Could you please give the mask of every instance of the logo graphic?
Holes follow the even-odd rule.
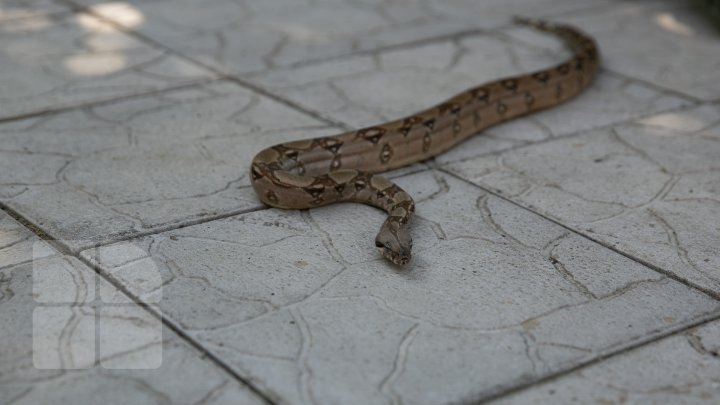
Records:
[[[48,255],[48,245],[41,241],[33,245],[33,295],[36,306],[33,311],[33,366],[39,369],[84,369],[99,366],[108,369],[153,369],[161,367],[163,346],[161,313],[156,306],[161,298],[162,280],[156,264],[144,249],[130,243],[124,243],[83,251],[83,255],[92,262],[109,270],[111,278],[126,287],[142,300],[142,304],[137,303],[74,257],[58,255]]]

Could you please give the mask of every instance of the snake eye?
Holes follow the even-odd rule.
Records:
[[[260,169],[257,165],[252,165],[251,170],[251,177],[252,181],[255,181],[261,177],[262,177],[262,173]]]

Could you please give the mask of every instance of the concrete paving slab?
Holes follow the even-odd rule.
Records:
[[[15,221],[9,216],[3,212],[0,212],[0,269],[28,263],[35,257],[39,259],[55,255],[55,250],[48,245],[38,244],[37,238],[24,227]]]
[[[75,248],[98,242],[107,242],[180,224],[261,207],[248,181],[249,162],[258,150],[278,142],[333,133],[339,130],[278,103],[244,89],[231,82],[215,83],[53,115],[8,123],[0,125],[0,199],[58,239],[66,240]]]
[[[716,106],[703,106],[676,112],[659,114],[612,128],[520,148],[507,152],[450,164],[445,168],[468,180],[501,193],[593,238],[715,293],[720,295],[720,200],[718,179],[720,148],[720,109]]]
[[[701,2],[668,0],[662,1],[634,1],[619,2],[611,7],[600,8],[587,13],[579,13],[563,17],[563,21],[582,27],[595,36],[601,46],[605,66],[611,70],[706,101],[720,100],[720,43],[718,39],[720,29]],[[521,37],[530,41],[535,41],[524,32]]]
[[[0,51],[0,119],[4,119],[137,94],[155,91],[209,78],[212,74],[189,63],[146,45],[87,14],[63,13],[59,14],[37,15],[1,21],[2,45]]]
[[[25,221],[24,227],[0,210],[0,323],[10,327],[0,329],[0,403],[262,403],[256,392],[274,403],[470,403],[493,397],[504,403],[640,402],[715,403],[718,396],[717,336],[720,329],[720,222],[718,171],[720,124],[717,31],[691,3],[672,0],[452,0],[216,0],[201,3],[191,0],[0,0],[0,205]],[[390,173],[417,201],[414,260],[403,270],[390,266],[377,254],[372,242],[384,215],[369,207],[345,204],[307,211],[264,210],[249,186],[247,164],[257,151],[270,144],[370,125],[414,112],[478,83],[555,64],[567,55],[556,38],[508,25],[513,13],[577,24],[600,40],[605,64],[595,85],[572,103],[491,129],[430,162]],[[72,252],[62,254],[27,230],[44,231]],[[90,260],[133,300],[84,265]],[[106,22],[72,8],[86,4]],[[242,76],[220,80],[211,70]],[[146,309],[165,315],[167,328]],[[249,82],[269,98],[242,87]],[[503,195],[492,196],[477,185]]]
[[[444,100],[468,88],[499,78],[541,69],[558,63],[568,56],[559,41],[535,31],[534,36],[543,38],[550,50],[528,47],[518,42],[508,42],[503,34],[478,36],[455,41],[447,41],[306,66],[301,68],[275,70],[252,78],[258,84],[309,109],[356,128],[373,125],[414,113]],[[688,105],[688,100],[601,71],[595,83],[585,92],[569,103],[483,131],[457,148],[437,157],[435,161],[446,162],[463,159],[625,121],[631,118]]]
[[[490,195],[465,182],[431,170],[399,177],[396,181],[415,197],[419,209],[413,230],[415,255],[408,268],[398,269],[385,262],[373,248],[373,237],[383,217],[379,211],[360,205],[345,204],[307,211],[262,210],[81,252],[143,301],[157,302],[167,318],[267,394],[285,403],[456,403],[476,400],[520,386],[717,314],[720,308],[719,302],[510,203]],[[142,278],[150,259],[161,277],[152,283]]]
[[[7,404],[71,403],[76,404],[117,403],[149,404],[166,403],[229,403],[260,404],[264,402],[230,375],[204,358],[202,354],[163,326],[160,321],[121,293],[74,257],[62,255],[36,237],[0,210],[0,322],[3,326],[0,330],[0,402]]]
[[[63,12],[68,12],[69,8],[65,5],[53,0],[0,0],[0,22],[7,23],[7,21],[25,19],[29,17],[40,17]],[[30,24],[36,24],[36,21],[31,21]]]
[[[252,1],[215,0],[198,9],[196,0],[167,1],[127,1],[119,5],[96,0],[72,0],[77,4],[90,5],[94,12],[125,25],[172,49],[229,73],[248,73],[389,46],[472,30],[494,28],[508,23],[512,15],[554,16],[592,8],[614,1],[540,0],[529,2],[518,0],[466,1],[422,0],[368,0],[356,1],[314,0]]]
[[[499,404],[526,404],[549,403],[562,404],[583,402],[606,403],[634,403],[715,404],[720,401],[720,391],[717,386],[720,379],[720,340],[720,322],[715,321],[645,346],[562,377],[550,382],[529,389],[495,402]]]

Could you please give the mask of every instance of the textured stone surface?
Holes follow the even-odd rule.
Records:
[[[0,55],[0,119],[136,94],[149,92],[207,78],[213,75],[189,63],[146,45],[87,14],[32,14],[28,17],[3,20],[0,30],[2,41]]]
[[[720,402],[720,391],[717,386],[720,379],[720,322],[716,321],[646,346],[550,382],[511,396],[496,403],[519,404],[591,402],[598,403],[671,403],[714,404]]]
[[[50,116],[0,125],[0,199],[30,218],[57,238],[66,239],[74,247],[93,242],[109,241],[169,225],[260,207],[247,178],[247,163],[259,149],[278,142],[337,131],[320,122],[270,100],[247,91],[230,82],[216,83]]]
[[[447,169],[477,184],[496,190],[592,237],[707,289],[720,293],[720,155],[720,107],[704,106],[677,112],[660,114],[608,129],[529,146],[448,165]]]
[[[584,28],[595,35],[602,47],[606,67],[633,77],[705,100],[720,100],[720,46],[717,23],[708,17],[706,9],[701,6],[702,2],[665,0],[667,1],[629,1],[581,15],[569,16],[564,19]]]
[[[672,0],[211,0],[0,0],[0,207],[24,218],[26,227],[0,213],[0,403],[259,403],[253,391],[276,403],[466,403],[489,397],[510,403],[635,402],[670,403],[717,403],[720,302],[720,234],[718,33],[691,2]],[[555,64],[568,55],[556,38],[508,24],[512,13],[574,23],[599,39],[604,64],[594,85],[571,103],[492,128],[439,158],[388,174],[416,198],[414,261],[403,270],[387,265],[372,242],[384,215],[370,207],[347,204],[306,211],[265,210],[248,186],[248,162],[260,148],[282,141],[331,134],[412,113],[482,82]],[[64,254],[30,234],[30,230],[54,239]],[[136,303],[165,316],[164,324]],[[84,265],[90,260],[105,279]],[[86,15],[71,5],[91,6]]]
[[[543,38],[548,50],[527,46],[520,42],[510,42],[501,34],[480,36],[382,52],[371,56],[363,56],[311,65],[303,68],[282,69],[252,78],[257,82],[313,111],[356,128],[373,125],[410,114],[440,102],[470,87],[505,76],[545,68],[568,57],[560,43],[551,37],[528,30],[522,30],[529,35]],[[632,118],[687,105],[687,100],[610,74],[601,73],[597,81],[584,93],[570,103],[512,122],[489,129],[469,140],[461,146],[436,158],[438,162],[453,161],[604,126]]]
[[[39,259],[54,255],[55,251],[50,246],[37,243],[37,238],[24,227],[15,221],[5,213],[0,211],[0,268],[4,268],[29,263],[35,257]]]
[[[69,11],[67,7],[53,0],[0,0],[0,22],[5,22],[23,19],[29,17],[45,16],[46,15],[60,13]],[[35,24],[32,20],[30,24]]]
[[[508,23],[512,15],[556,16],[593,8],[600,4],[613,3],[607,0],[537,0],[530,2],[519,0],[463,1],[425,0],[285,0],[279,1],[253,0],[248,1],[212,0],[199,9],[195,0],[129,1],[120,6],[100,0],[72,0],[76,3],[91,5],[94,12],[121,23],[151,37],[166,46],[207,64],[235,73],[247,73],[410,42],[414,42],[470,30],[494,28]]]
[[[163,328],[159,320],[116,290],[75,258],[58,253],[4,213],[0,211],[0,322],[3,326],[0,335],[0,402],[8,404],[87,403],[135,403],[140,404],[179,403],[263,403],[258,398],[224,371],[208,361],[171,331]]]
[[[348,204],[303,212],[273,210],[256,212],[163,233],[81,253],[143,300],[158,303],[167,317],[260,388],[291,403],[387,403],[398,401],[413,403],[457,402],[481,398],[578,364],[665,331],[675,329],[720,310],[718,302],[509,203],[486,194],[471,185],[430,170],[398,178],[398,183],[416,197],[419,216],[414,226],[415,256],[411,266],[401,271],[387,264],[371,246],[382,216],[376,209]],[[150,283],[137,279],[145,270],[149,259],[156,264],[162,281]],[[162,299],[154,285],[162,283]]]

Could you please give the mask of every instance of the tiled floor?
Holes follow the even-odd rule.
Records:
[[[586,402],[717,403],[720,397],[720,30],[691,2],[672,0],[269,0],[9,0],[0,0],[0,324],[0,403],[186,403],[389,404]],[[370,207],[345,204],[307,211],[268,210],[256,198],[247,179],[249,159],[264,146],[381,122],[426,107],[471,85],[556,63],[566,51],[554,39],[507,24],[514,13],[578,24],[598,39],[605,59],[597,82],[577,99],[557,108],[492,128],[444,155],[390,174],[417,202],[414,260],[402,271],[381,260],[371,242],[383,216]]]

